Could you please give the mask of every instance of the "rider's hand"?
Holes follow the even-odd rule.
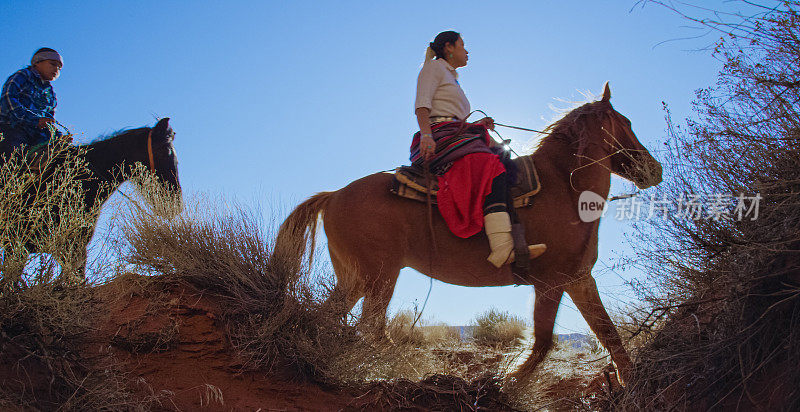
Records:
[[[54,119],[46,118],[39,118],[38,121],[38,127],[40,128],[44,128],[48,125],[46,124],[51,124],[55,122],[55,120]]]
[[[435,151],[435,143],[431,135],[423,134],[420,140],[419,146],[420,148],[420,152],[425,161],[427,161],[434,155]]]
[[[487,129],[494,130],[494,126],[495,127],[493,118],[489,117],[483,117],[485,118],[481,119],[474,124],[484,125]]]

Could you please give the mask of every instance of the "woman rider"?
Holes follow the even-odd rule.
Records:
[[[437,196],[439,210],[451,231],[459,237],[466,238],[476,234],[484,227],[490,244],[491,252],[487,260],[498,268],[514,260],[514,246],[512,238],[512,221],[517,223],[506,170],[499,158],[491,149],[495,145],[486,129],[494,129],[493,118],[486,117],[474,123],[464,123],[470,112],[470,104],[458,82],[457,68],[467,66],[468,54],[460,34],[453,31],[445,31],[437,35],[426,51],[425,61],[418,77],[415,110],[420,131],[414,135],[411,148],[411,162],[426,166],[438,177],[439,189]],[[530,258],[542,255],[546,248],[545,244],[529,245]]]

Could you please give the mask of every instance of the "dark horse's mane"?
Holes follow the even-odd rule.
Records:
[[[123,144],[138,134],[142,133],[151,129],[150,127],[139,127],[141,128],[129,129],[121,129],[106,135],[103,135],[93,140],[89,143],[79,145],[79,147],[92,148],[96,148],[106,146],[116,146],[120,144]]]
[[[126,153],[131,153],[138,149],[141,150],[150,127],[142,127],[134,129],[125,129],[117,131],[110,135],[102,136],[87,144],[77,146],[82,149],[88,149],[87,157],[90,161],[92,168],[97,169],[106,169],[110,166],[107,162],[121,157]]]

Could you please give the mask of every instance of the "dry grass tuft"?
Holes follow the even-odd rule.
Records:
[[[455,327],[450,326],[444,323],[437,323],[437,324],[421,326],[421,329],[424,339],[429,345],[438,346],[457,344],[461,342],[461,338],[459,330]]]
[[[496,378],[488,376],[468,382],[460,378],[447,375],[436,374],[428,377],[418,382],[402,379],[390,382],[377,382],[369,385],[365,394],[360,397],[366,401],[359,407],[363,410],[472,410],[517,411],[509,403],[507,396],[501,390],[500,381]]]
[[[411,311],[407,310],[396,313],[387,323],[387,332],[390,338],[395,342],[403,344],[420,345],[425,344],[427,340],[420,326],[415,326],[416,315]]]
[[[506,312],[500,312],[495,309],[491,309],[475,318],[473,337],[477,343],[482,345],[506,347],[518,345],[525,337],[524,332],[526,328],[524,320],[513,316]]]
[[[297,273],[279,259],[272,259],[268,233],[256,215],[237,205],[224,209],[206,200],[199,202],[173,219],[161,218],[142,204],[130,209],[123,230],[129,246],[125,253],[127,261],[146,273],[167,275],[156,278],[167,288],[172,284],[185,283],[216,297],[227,338],[242,360],[243,370],[284,370],[297,377],[327,384],[344,384],[371,379],[402,376],[420,378],[431,369],[426,363],[430,359],[412,346],[421,335],[418,330],[410,328],[411,322],[400,316],[391,328],[399,343],[395,346],[389,341],[365,339],[358,326],[347,322],[336,302],[325,301],[331,290],[331,280],[316,273]]]

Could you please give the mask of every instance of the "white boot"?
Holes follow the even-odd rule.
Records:
[[[514,261],[514,246],[511,231],[511,223],[509,214],[506,212],[495,212],[484,215],[485,230],[489,241],[491,252],[487,260],[498,268],[506,264]],[[531,260],[539,256],[547,249],[545,244],[528,245]]]

